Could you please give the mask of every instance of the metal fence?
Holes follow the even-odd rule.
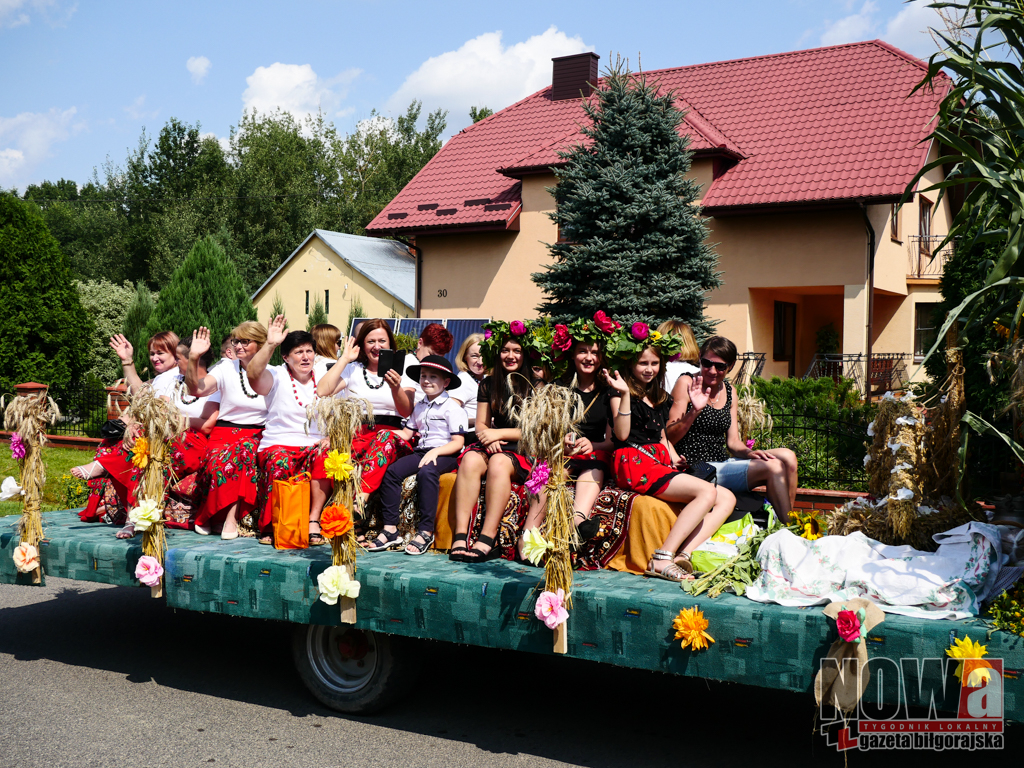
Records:
[[[62,414],[61,419],[48,430],[49,434],[68,436],[99,437],[101,427],[107,419],[107,392],[103,387],[95,384],[85,383],[73,387],[61,388],[51,388],[48,393],[57,402]]]
[[[842,377],[853,379],[860,393],[865,396],[880,396],[886,392],[903,389],[908,381],[907,366],[908,355],[901,353],[878,353],[871,356],[870,376],[868,378],[870,389],[865,386],[865,373],[866,355],[858,353],[854,354],[828,354],[816,353],[803,378],[831,378],[837,381]]]
[[[832,490],[867,491],[867,480],[863,460],[866,450],[868,419],[862,415],[838,409],[827,412],[802,407],[795,403],[781,411],[772,413],[773,425],[771,430],[755,430],[752,436],[758,449],[789,448],[795,452],[798,460],[799,483],[801,487]]]

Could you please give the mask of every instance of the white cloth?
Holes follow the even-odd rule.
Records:
[[[216,379],[221,397],[221,404],[219,420],[241,425],[259,426],[266,422],[267,408],[263,396],[249,397],[254,393],[237,360],[230,360],[211,369],[208,374]],[[244,391],[242,381],[244,378]]]
[[[314,445],[322,439],[321,435],[315,421],[306,428],[308,420],[306,406],[312,404],[315,398],[315,386],[313,378],[305,385],[290,377],[286,364],[276,366],[268,366],[266,370],[273,376],[274,381],[270,392],[265,398],[268,410],[265,429],[261,437],[260,444],[261,449],[276,445],[296,447],[306,447]]]
[[[450,390],[450,394],[463,403],[468,423],[472,423],[475,419],[477,411],[479,387],[479,381],[475,379],[469,371],[462,371],[459,373],[460,385],[457,389]]]
[[[188,394],[184,382],[184,376],[179,373],[169,394],[171,403],[177,407],[188,418],[200,418],[208,402],[220,403],[222,393],[218,391],[209,396],[194,398]]]
[[[665,391],[671,394],[676,382],[681,375],[695,375],[700,372],[699,368],[683,361],[671,361],[666,363]]]
[[[395,406],[391,388],[383,379],[369,372],[365,372],[366,378],[364,378],[364,365],[357,361],[348,365],[343,371],[341,377],[347,384],[346,388],[335,396],[342,398],[355,397],[365,399],[372,405],[374,416],[399,416]],[[368,386],[367,379],[372,386]]]
[[[433,400],[425,399],[415,406],[412,414],[407,421],[406,426],[418,432],[420,436],[417,447],[429,449],[443,446],[449,443],[453,433],[467,431],[468,423],[461,403],[444,391]]]
[[[155,395],[170,398],[174,387],[180,374],[176,365],[170,369],[154,377],[148,384]]]
[[[316,380],[319,381],[327,372],[329,365],[337,362],[335,359],[319,355],[315,355],[313,369]]]
[[[935,553],[922,552],[907,546],[889,546],[873,540],[859,532],[844,536],[826,536],[814,541],[804,539],[787,530],[778,531],[765,539],[757,554],[763,572],[745,594],[752,600],[791,606],[808,606],[861,597],[872,599],[884,612],[933,619],[947,618],[956,619],[977,615],[982,601],[990,594],[1000,567],[999,532],[994,526],[973,522],[933,537],[940,546]]]

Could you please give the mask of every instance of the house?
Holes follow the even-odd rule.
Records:
[[[408,247],[401,242],[373,237],[358,236],[318,229],[313,231],[287,258],[252,296],[259,321],[266,322],[270,319],[275,300],[279,296],[293,328],[305,327],[305,320],[318,298],[322,301],[331,323],[345,330],[353,303],[361,304],[363,315],[369,317],[408,317],[416,314],[416,263]]]
[[[944,254],[931,254],[952,218],[951,199],[917,193],[901,208],[895,207],[908,183],[927,162],[938,157],[938,148],[924,140],[950,81],[911,93],[926,73],[925,63],[883,42],[875,41],[647,72],[662,92],[672,90],[686,116],[680,131],[689,135],[694,154],[691,174],[702,186],[702,211],[719,254],[724,285],[707,296],[707,314],[721,321],[718,331],[734,340],[741,352],[766,353],[765,375],[803,375],[816,359],[818,331],[832,324],[847,360],[861,360],[869,350],[874,357],[918,358],[935,332],[933,313]],[[420,264],[419,311],[428,315],[534,317],[542,294],[529,276],[550,261],[546,245],[559,237],[551,218],[558,151],[579,142],[583,103],[598,80],[598,55],[587,53],[554,59],[552,85],[459,132],[366,228],[372,236],[400,235],[414,243]],[[929,183],[942,177],[941,168],[928,176]]]

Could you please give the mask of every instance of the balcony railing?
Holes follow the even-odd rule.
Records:
[[[866,389],[864,370],[867,355],[859,354],[824,354],[818,353],[813,358],[804,378],[819,378],[826,377],[836,379],[843,377],[853,379],[859,391],[866,396],[880,396],[887,391],[898,390],[905,387],[907,377],[906,362],[909,355],[898,353],[880,353],[871,355],[871,367],[869,379],[870,390]]]
[[[731,378],[733,386],[738,388],[748,385],[753,377],[761,376],[766,360],[766,353],[762,352],[746,352],[738,355],[736,363],[735,372]]]
[[[939,251],[935,251],[945,238],[938,236],[910,236],[907,243],[908,261],[908,276],[912,278],[941,279],[945,263],[952,257],[956,243],[952,241]]]

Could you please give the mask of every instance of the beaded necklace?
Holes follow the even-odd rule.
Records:
[[[239,375],[241,388],[243,393],[247,398],[251,399],[255,399],[260,396],[256,393],[250,393],[247,388],[245,382],[245,377],[241,365],[239,365]]]
[[[185,405],[190,405],[196,402],[199,398],[198,396],[192,397],[192,400],[186,399],[186,389],[184,385],[184,376],[179,376],[176,386],[177,391],[180,402]]]
[[[374,385],[370,383],[367,373],[365,365],[362,370],[362,374],[365,382],[368,387],[373,390],[380,389],[384,384],[386,380],[382,377],[380,382],[378,384]]]
[[[286,365],[291,382],[293,392],[293,396],[300,407],[305,408],[305,404],[300,401],[297,392],[296,381],[289,366]],[[311,378],[314,395],[314,401],[318,399],[318,396],[316,392],[316,388],[315,373],[311,372]]]

